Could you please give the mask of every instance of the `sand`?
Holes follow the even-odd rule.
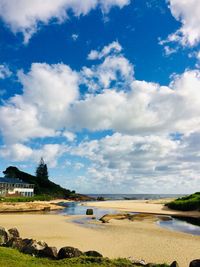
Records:
[[[200,212],[198,211],[192,211],[186,212],[171,210],[166,207],[165,207],[163,203],[168,202],[165,200],[120,200],[116,201],[107,201],[91,202],[83,203],[83,205],[96,207],[110,209],[108,208],[118,210],[124,212],[124,211],[131,212],[151,213],[152,214],[172,215],[176,216],[189,217],[200,218]]]
[[[87,228],[71,222],[68,220],[73,216],[67,216],[47,214],[0,214],[0,225],[8,228],[16,226],[19,230],[23,238],[28,237],[46,241],[49,245],[59,247],[70,245],[76,247],[84,251],[91,250],[96,250],[104,255],[112,258],[117,257],[133,257],[137,259],[143,259],[148,262],[164,263],[162,262],[170,263],[175,260],[179,261],[180,267],[188,267],[190,261],[200,256],[200,236],[194,236],[184,233],[176,232],[161,228],[153,222],[148,220],[131,222],[126,220],[123,221],[111,220],[109,224],[101,224],[101,227],[95,228]]]
[[[52,210],[50,211],[57,210],[61,210],[65,207],[58,206],[57,203],[62,202],[70,202],[69,200],[57,199],[58,200],[47,201],[43,201],[25,202],[0,202],[0,213],[15,212],[30,212],[37,211]]]

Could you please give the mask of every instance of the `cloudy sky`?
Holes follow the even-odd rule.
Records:
[[[67,188],[74,189],[82,193],[188,193],[199,190],[200,182],[200,18],[200,0],[194,0],[38,0],[0,0],[0,172],[10,165],[16,166],[22,170],[33,174],[41,156],[47,162],[51,179]]]

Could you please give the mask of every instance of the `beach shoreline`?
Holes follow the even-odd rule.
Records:
[[[113,258],[123,257],[121,258],[133,257],[137,259],[143,259],[147,262],[164,263],[170,263],[175,260],[177,260],[181,267],[188,267],[190,261],[200,256],[199,255],[200,236],[195,236],[188,234],[168,230],[160,227],[154,222],[150,220],[136,221],[132,222],[127,220],[112,220],[107,224],[101,224],[102,227],[96,227],[94,228],[86,227],[76,224],[71,220],[77,216],[67,216],[51,214],[32,214],[28,213],[24,214],[18,214],[0,214],[0,226],[8,228],[17,227],[23,238],[33,238],[37,240],[42,240],[46,242],[51,246],[55,246],[58,248],[65,246],[71,246],[76,247],[83,251],[92,250],[97,250],[106,257]]]

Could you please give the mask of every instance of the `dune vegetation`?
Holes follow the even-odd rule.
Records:
[[[195,192],[197,193],[191,194],[191,195],[180,198],[177,199],[173,201],[166,204],[165,204],[168,208],[176,210],[186,211],[199,210],[200,212],[200,192]]]

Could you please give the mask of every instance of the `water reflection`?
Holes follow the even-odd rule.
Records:
[[[186,221],[183,221],[183,219],[172,218],[172,220],[164,221],[159,221],[157,222],[159,226],[166,228],[171,230],[178,231],[191,234],[194,235],[200,235],[200,227],[197,225],[192,224]]]

